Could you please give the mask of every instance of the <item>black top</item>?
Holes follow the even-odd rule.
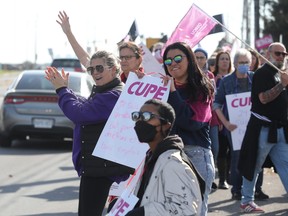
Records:
[[[251,99],[252,104],[251,111],[268,118],[272,121],[278,121],[282,122],[287,120],[287,91],[282,91],[278,97],[274,100],[266,104],[262,104],[259,99],[259,93],[264,92],[272,88],[281,81],[277,70],[268,64],[265,64],[255,72],[252,82],[252,86]]]
[[[264,64],[263,66],[256,71],[253,77],[252,83],[252,87],[251,98],[252,106],[251,111],[261,115],[267,117],[271,122],[259,119],[252,114],[249,120],[243,140],[240,152],[239,160],[238,165],[238,169],[242,176],[246,177],[249,181],[253,180],[256,163],[258,150],[258,145],[260,133],[263,126],[269,128],[267,140],[270,143],[277,143],[278,140],[277,135],[277,128],[281,128],[283,127],[286,143],[288,143],[288,135],[287,112],[287,90],[283,89],[279,96],[272,101],[266,104],[262,104],[259,99],[258,95],[262,92],[269,90],[281,81],[277,70],[268,64]]]

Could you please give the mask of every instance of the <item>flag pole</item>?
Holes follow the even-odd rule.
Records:
[[[196,6],[204,13],[211,18],[215,20],[214,21],[218,23],[222,27],[236,38],[239,40],[248,47],[254,51],[260,56],[267,62],[275,69],[278,71],[282,71],[273,64],[265,57],[256,50],[253,48],[248,44],[237,36],[237,35],[232,32],[225,26],[213,17],[208,14],[203,10],[200,8],[195,4],[195,6]]]

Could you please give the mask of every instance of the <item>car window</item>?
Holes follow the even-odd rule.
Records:
[[[61,68],[61,67],[65,68],[69,67],[74,68],[81,68],[81,64],[80,64],[79,60],[75,59],[54,59],[51,65],[52,67]]]
[[[36,74],[30,75],[32,74],[24,74],[18,83],[16,87],[16,89],[20,90],[35,89],[51,90],[55,90],[54,86],[47,80],[46,79],[43,74],[35,75]],[[69,79],[68,86],[75,92],[80,92],[81,86],[81,79],[80,77],[76,77],[70,76]]]
[[[45,78],[43,74],[42,73],[38,75],[36,74],[24,74],[19,81],[16,87],[17,90],[37,89],[52,90],[54,89],[53,85],[47,80]]]

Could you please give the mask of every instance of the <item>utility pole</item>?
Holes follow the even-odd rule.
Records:
[[[251,38],[251,26],[250,22],[251,18],[251,9],[250,11],[251,0],[248,0],[248,2],[246,6],[246,11],[247,15],[246,16],[246,43],[249,44],[250,44],[251,40],[250,42]]]
[[[35,69],[36,68],[38,56],[37,51],[37,41],[38,43],[37,38],[38,34],[37,36],[38,30],[38,14],[36,14],[35,27],[35,32],[34,47],[34,64],[33,68]]]
[[[242,28],[242,40],[243,40],[248,44],[250,44],[250,3],[252,3],[248,0],[243,0],[243,11]]]
[[[260,37],[260,1],[258,0],[254,0],[254,20],[255,30],[254,35],[255,33],[255,39],[261,38]]]

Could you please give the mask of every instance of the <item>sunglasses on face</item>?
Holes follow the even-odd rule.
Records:
[[[132,55],[128,55],[126,56],[121,56],[119,57],[121,61],[126,60],[126,61],[131,59],[133,57],[137,57]]]
[[[167,66],[168,66],[172,65],[173,59],[174,61],[174,62],[178,64],[178,63],[182,62],[183,58],[187,56],[177,55],[175,56],[173,57],[175,58],[166,58],[168,59],[164,60],[164,64]]]
[[[288,53],[284,52],[276,51],[274,52],[275,56],[279,57],[281,54],[284,59],[288,54]]]
[[[105,68],[106,68],[106,66],[100,65],[96,65],[95,67],[91,66],[87,68],[87,72],[91,75],[93,74],[95,70],[99,73],[103,73]]]
[[[146,122],[152,119],[153,118],[157,118],[162,120],[166,122],[168,121],[158,115],[152,113],[147,111],[146,112],[142,112],[136,111],[134,112],[132,112],[131,115],[132,120],[136,122],[136,121],[140,120],[142,121],[146,121]]]

